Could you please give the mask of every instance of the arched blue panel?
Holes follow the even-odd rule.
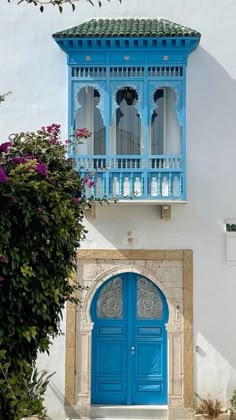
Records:
[[[146,278],[134,273],[124,273],[105,282],[97,291],[93,299],[91,307],[91,317],[94,323],[92,335],[92,404],[125,404],[130,405],[147,404],[167,404],[167,335],[165,325],[168,321],[168,307],[165,297],[158,287]]]

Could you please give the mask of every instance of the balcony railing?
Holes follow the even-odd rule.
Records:
[[[86,188],[86,194],[101,197],[105,196],[109,198],[128,199],[136,198],[138,201],[147,200],[161,201],[166,200],[176,200],[185,201],[183,160],[182,155],[151,155],[146,157],[139,155],[125,156],[121,155],[103,156],[80,155],[75,157],[75,164],[82,177],[89,177],[93,186]]]

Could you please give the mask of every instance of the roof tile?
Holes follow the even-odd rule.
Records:
[[[106,38],[115,37],[189,37],[196,37],[200,38],[200,33],[192,29],[164,19],[136,19],[100,19],[99,20],[93,19],[89,21],[68,29],[55,33],[52,37],[59,38],[93,38],[102,37]]]

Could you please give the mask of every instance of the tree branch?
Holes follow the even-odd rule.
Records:
[[[75,4],[82,0],[18,0],[18,5],[22,3],[25,3],[30,4],[35,6],[39,6],[40,11],[43,12],[45,6],[52,5],[58,7],[58,8],[61,14],[63,11],[63,6],[65,5],[69,5],[71,6],[73,11],[75,10]],[[92,5],[94,6],[94,3],[97,2],[100,8],[102,5],[102,0],[85,0],[88,2]],[[10,3],[14,2],[16,0],[6,0]],[[122,0],[117,0],[121,3]],[[109,1],[111,0],[107,0],[105,1]]]
[[[6,97],[12,93],[13,92],[8,91],[10,92],[3,93],[5,94],[0,94],[0,106],[1,104],[1,103],[5,101]]]

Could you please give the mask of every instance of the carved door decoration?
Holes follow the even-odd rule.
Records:
[[[167,404],[167,336],[165,326],[168,320],[168,310],[165,297],[155,284],[144,277],[133,273],[126,273],[111,279],[100,287],[94,297],[91,307],[91,314],[94,325],[92,339],[92,404]]]

